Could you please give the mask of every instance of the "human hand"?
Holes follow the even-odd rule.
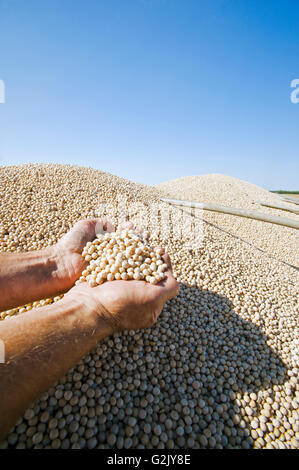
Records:
[[[158,284],[152,285],[144,281],[125,281],[117,280],[105,282],[104,284],[94,287],[90,287],[88,283],[82,283],[72,288],[65,297],[79,301],[90,309],[90,311],[95,312],[109,325],[111,332],[121,331],[128,329],[140,329],[152,326],[156,321],[167,301],[176,296],[179,290],[179,285],[173,276],[170,258],[165,252],[161,257],[168,266],[168,270],[165,273],[165,279]]]
[[[106,219],[96,218],[94,219],[88,219],[77,222],[71,230],[59,240],[59,242],[51,248],[54,255],[57,260],[57,276],[62,291],[66,290],[73,286],[75,282],[80,276],[83,270],[88,264],[81,254],[83,249],[88,241],[94,240],[97,234],[100,233],[111,232],[115,230],[114,226]]]

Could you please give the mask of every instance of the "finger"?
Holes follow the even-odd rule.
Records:
[[[102,234],[104,234],[104,220],[99,218],[100,219],[96,219],[95,224],[94,230],[95,232],[95,236]]]
[[[104,231],[105,231],[109,233],[110,233],[115,231],[115,227],[111,222],[106,219],[104,219],[104,227],[103,225]]]
[[[128,221],[126,222],[122,224],[121,224],[120,228],[124,229],[128,229],[129,230],[134,229],[134,224],[131,222]]]
[[[171,271],[169,270],[165,272],[165,278],[156,285],[145,284],[151,289],[152,294],[156,300],[160,303],[160,302],[164,303],[173,298],[178,294],[179,290],[179,284],[174,277]]]
[[[169,256],[165,251],[164,253],[161,257],[163,261],[164,261],[166,265],[167,263],[168,268],[172,274],[172,264]]]
[[[165,302],[175,297],[178,293],[180,288],[179,284],[170,272],[169,273],[166,277],[166,279],[164,285],[164,293],[163,291],[164,296],[164,300]]]
[[[88,241],[92,241],[95,237],[95,219],[84,219],[86,220],[81,220],[76,223],[70,231],[65,237],[65,240],[71,240],[74,242],[76,239],[81,246],[82,245],[84,246]]]
[[[115,229],[114,225],[105,218],[99,218],[93,220],[94,224],[94,234],[95,236],[99,235],[103,235],[106,233],[115,231]]]

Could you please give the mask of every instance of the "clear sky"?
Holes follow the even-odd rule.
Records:
[[[188,175],[212,173],[223,173],[249,181],[269,189],[299,190],[298,178],[299,144],[299,105],[291,102],[291,81],[299,77],[299,0],[0,0],[0,78],[6,85],[6,103],[0,105],[0,165],[40,162],[68,163],[94,167],[135,181],[152,184]]]

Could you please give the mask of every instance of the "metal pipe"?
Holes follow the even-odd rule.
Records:
[[[265,202],[255,201],[257,203],[263,206],[277,209],[287,211],[292,212],[296,214],[299,214],[299,210],[295,208],[289,207],[291,206],[285,206],[273,203],[269,203]]]
[[[204,203],[193,201],[177,200],[175,199],[161,198],[162,201],[173,205],[183,206],[187,207],[192,208],[192,207],[204,210],[212,211],[237,216],[253,219],[288,227],[296,229],[299,229],[299,221],[283,217],[259,213],[258,212],[244,209],[233,208],[212,203]]]

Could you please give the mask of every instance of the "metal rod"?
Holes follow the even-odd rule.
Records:
[[[293,208],[289,206],[285,206],[273,203],[264,202],[256,201],[255,202],[263,206],[277,209],[287,211],[292,212],[296,214],[299,214],[299,209]]]
[[[223,213],[262,221],[292,228],[299,230],[299,221],[283,217],[259,213],[258,212],[244,209],[233,208],[212,203],[204,203],[193,201],[177,200],[175,199],[161,198],[162,201],[173,205],[183,206],[191,208],[193,207],[205,210]]]

